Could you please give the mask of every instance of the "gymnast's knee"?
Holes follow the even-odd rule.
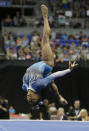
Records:
[[[49,36],[46,34],[44,34],[42,39],[42,43],[45,44],[49,44]]]

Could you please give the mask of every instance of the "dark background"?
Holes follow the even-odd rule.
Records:
[[[30,107],[28,103],[26,101],[26,95],[22,90],[21,88],[22,84],[22,78],[24,74],[27,67],[34,63],[33,61],[1,61],[0,64],[0,95],[8,99],[9,101],[9,105],[13,105],[15,108],[17,112],[17,113],[22,112],[28,113],[30,111]],[[73,71],[69,74],[63,77],[58,79],[55,81],[59,88],[62,95],[68,100],[69,104],[68,106],[72,104],[74,100],[79,99],[81,102],[81,106],[87,108],[89,112],[89,68],[84,68],[80,66],[78,68]],[[50,94],[48,89],[47,88],[44,92],[44,93],[47,97],[48,95],[49,101],[56,101],[56,98],[53,96],[52,91]],[[67,65],[64,66],[64,67],[59,64],[55,66],[54,71],[62,70],[63,69],[67,68]],[[57,106],[59,106],[58,104]]]
[[[9,8],[11,7],[8,8],[0,7],[0,20],[3,19],[4,19],[9,15],[12,19],[14,15],[15,17],[17,11],[18,12],[19,12],[21,16],[21,8]],[[27,16],[33,16],[34,14],[34,9],[32,8],[28,8],[24,9],[24,14]]]

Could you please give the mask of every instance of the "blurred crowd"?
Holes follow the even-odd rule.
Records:
[[[0,2],[9,2],[11,6],[12,5],[23,5],[21,4],[28,5],[35,5],[36,4],[36,0],[0,0]]]
[[[75,100],[73,106],[70,106],[68,110],[69,111],[64,111],[66,110],[62,107],[56,108],[56,107],[55,103],[48,103],[50,102],[46,99],[43,100],[43,101],[33,107],[32,106],[32,111],[30,113],[30,119],[38,119],[43,120],[41,119],[46,120],[62,120],[60,121],[65,120],[69,120],[84,121],[89,121],[88,115],[88,111],[84,108],[81,108],[81,104],[79,100]]]
[[[62,120],[60,121],[65,120],[84,121],[89,121],[88,112],[85,108],[81,108],[81,104],[79,100],[75,100],[73,106],[70,106],[68,110],[69,111],[64,111],[66,110],[62,107],[57,108],[55,104],[56,103],[48,103],[50,102],[46,99],[45,98],[42,102],[38,102],[40,103],[32,107],[32,109],[30,113],[30,119],[34,119],[38,120],[36,119],[45,120]]]
[[[85,19],[80,19],[77,17],[74,18],[66,16],[66,14],[61,11],[54,15],[49,15],[49,21],[51,28],[75,28],[73,29],[81,28],[79,29],[83,28],[85,29],[89,28],[89,17],[83,18]],[[20,15],[20,12],[16,12],[16,15],[12,17],[10,15],[6,16],[7,17],[3,20],[2,25],[6,27],[36,27],[38,28],[42,26],[43,24],[43,17],[41,16],[31,16],[27,17],[23,15]],[[66,13],[68,13],[67,11]]]
[[[41,60],[41,44],[42,36],[38,33],[40,32],[35,31],[30,34],[27,35],[15,33],[11,31],[12,32],[7,32],[5,31],[2,35],[2,39],[4,54],[5,52],[6,59],[11,60],[24,60],[28,59],[37,60],[37,61]],[[64,34],[60,32],[59,33],[53,32],[51,32],[50,40],[49,43],[53,52],[54,57],[57,63],[58,62],[63,62],[71,60],[74,60],[77,55],[78,57],[78,58],[85,61],[89,60],[89,36],[85,35],[82,31],[78,34],[74,34],[72,33],[68,35],[69,34],[65,33]]]
[[[49,0],[49,6],[52,12],[54,12],[54,17],[52,16],[50,16],[50,20],[53,22],[53,26],[56,27],[64,27],[68,26],[66,27],[79,28],[89,28],[89,1],[85,0]],[[56,23],[54,22],[55,18],[57,22]],[[78,20],[80,19],[79,18],[84,20],[82,21],[83,20]]]
[[[83,18],[87,16],[89,12],[87,12],[89,9],[89,1],[87,0],[46,0],[46,3],[48,7],[49,7],[54,14],[55,15],[59,14],[60,13],[64,13],[65,15],[65,11],[69,11],[71,12],[67,14],[71,17],[79,17]],[[12,4],[19,5],[17,4],[22,5],[20,4],[27,5],[33,5],[37,4],[37,1],[35,0],[5,0],[3,1],[8,1]],[[40,3],[44,4],[44,0],[43,2],[39,1]],[[1,1],[3,0],[0,0]]]
[[[14,15],[12,19],[9,14],[3,21],[3,25],[7,27],[12,27],[10,26],[19,27],[23,27],[27,25],[26,21],[24,16],[21,16],[19,12],[16,12],[16,13],[15,17]]]
[[[38,104],[31,107],[29,108],[31,108],[28,114],[23,113],[21,114],[22,113],[17,114],[15,109],[12,105],[10,106],[9,107],[8,100],[1,97],[0,98],[0,119],[16,119],[16,117],[19,119],[24,119],[39,120],[62,120],[60,121],[64,120],[79,121],[89,121],[89,118],[87,109],[83,108],[81,108],[81,104],[79,100],[75,100],[72,106],[69,106],[69,110],[68,108],[66,111],[64,107],[59,107],[57,108],[54,102],[50,103],[49,103],[48,99],[44,99],[44,100],[39,102]],[[24,116],[26,117],[21,117],[21,115]]]
[[[69,11],[73,12],[68,14],[71,16],[76,17],[76,16],[78,17],[82,17],[82,18],[86,17],[87,13],[87,10],[89,10],[89,1],[85,0],[48,0],[49,2],[49,6],[53,12],[54,11],[56,13],[62,12],[65,13],[65,11]]]
[[[22,113],[17,114],[16,109],[11,105],[9,106],[8,100],[0,96],[0,119],[24,119],[39,120],[62,120],[60,121],[64,120],[79,121],[89,121],[89,118],[87,109],[83,108],[81,108],[81,104],[79,100],[75,100],[72,106],[69,106],[69,110],[68,108],[66,111],[64,107],[57,107],[54,102],[49,103],[48,99],[43,99],[45,100],[41,101],[37,104],[33,106],[28,105],[30,106],[29,114],[28,112],[28,114]],[[26,117],[21,117],[21,116],[25,116]]]
[[[9,107],[8,100],[4,98],[1,96],[0,97],[0,119],[9,119],[10,118],[9,115]]]
[[[89,28],[89,1],[85,0],[76,0],[78,1],[72,0],[48,0],[48,6],[51,13],[49,13],[49,20],[50,26],[56,28],[61,27],[59,28],[63,27],[78,28]],[[13,26],[17,27],[19,26],[23,27],[21,26],[27,26],[31,27],[34,26],[38,27],[42,25],[43,23],[43,18],[38,16],[31,16],[28,18],[25,17],[23,13],[23,16],[19,15],[22,13],[17,11],[16,16],[11,17],[9,13],[8,15],[3,21],[3,25],[6,26],[11,26],[9,27]],[[26,0],[28,4],[29,3],[33,2],[34,4],[34,1],[30,0]],[[13,3],[19,2],[18,0],[11,0],[15,2]]]
[[[36,4],[36,0],[23,0],[25,1],[19,0],[10,0],[11,2],[11,4],[18,5],[18,4],[21,5],[19,4],[30,5],[35,5]]]

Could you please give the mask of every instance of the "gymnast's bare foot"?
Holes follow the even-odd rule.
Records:
[[[48,16],[48,9],[46,5],[41,5],[41,7],[43,18],[47,18]]]

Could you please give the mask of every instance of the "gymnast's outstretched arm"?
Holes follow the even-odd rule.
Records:
[[[45,78],[44,79],[43,83],[44,87],[46,87],[50,84],[57,78],[61,77],[71,72],[78,64],[77,65],[75,60],[72,65],[71,61],[70,63],[69,61],[69,69],[68,69],[61,71],[60,71],[53,73],[47,77]]]
[[[54,80],[59,77],[61,77],[69,73],[75,68],[79,65],[76,63],[76,61],[77,57],[73,63],[72,64],[69,60],[69,69],[68,69],[61,71],[56,72],[51,74],[49,77],[53,77],[54,79]]]

